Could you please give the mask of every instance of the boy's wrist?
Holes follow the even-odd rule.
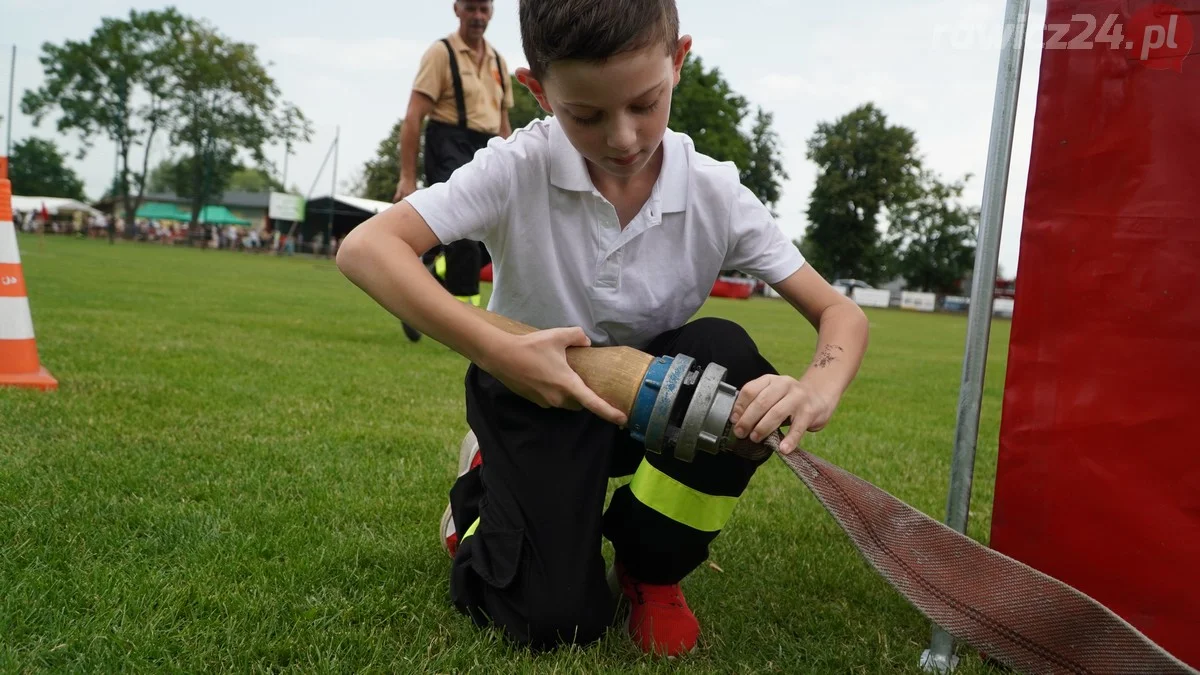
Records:
[[[510,343],[514,336],[507,332],[494,326],[487,324],[482,330],[477,333],[478,339],[474,340],[471,349],[471,353],[465,355],[469,360],[485,372],[493,373],[503,354],[511,351]]]
[[[836,379],[831,377],[822,369],[814,365],[798,380],[803,386],[828,403],[831,408],[836,408],[845,391],[845,387]]]

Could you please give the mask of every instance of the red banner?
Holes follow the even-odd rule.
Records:
[[[1181,660],[1200,668],[1200,370],[1200,0],[1171,3],[1049,0],[1045,32],[1003,408],[991,546],[1095,597]]]

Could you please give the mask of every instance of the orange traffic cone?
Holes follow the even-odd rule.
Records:
[[[39,362],[29,304],[20,260],[12,211],[12,190],[8,175],[8,157],[0,157],[0,384],[51,390],[57,389],[57,381]]]

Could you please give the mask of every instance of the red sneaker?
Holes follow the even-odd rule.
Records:
[[[469,471],[482,464],[482,455],[474,432],[469,432],[461,442],[458,467],[458,475],[461,476]],[[443,547],[451,558],[455,556],[458,544],[458,537],[453,520],[451,507],[448,503],[441,519],[439,532]]]
[[[688,606],[679,584],[657,585],[641,582],[631,577],[618,562],[615,569],[621,591],[629,604],[627,627],[630,637],[644,652],[672,658],[693,652],[698,641],[700,629],[697,619]]]

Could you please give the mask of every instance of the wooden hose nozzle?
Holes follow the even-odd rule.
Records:
[[[609,347],[571,347],[566,350],[568,363],[590,389],[611,405],[620,410],[627,416],[631,415],[640,389],[655,357],[635,348],[624,346]],[[783,434],[777,430],[758,444],[744,438],[732,443],[728,449],[731,453],[751,459],[761,459],[776,451]],[[524,335],[537,331],[534,327],[482,308],[473,308],[492,325],[513,335]]]
[[[589,388],[611,405],[620,410],[626,415],[630,415],[640,387],[653,360],[652,356],[635,348],[618,346],[614,347],[571,347],[566,350],[568,363]],[[513,335],[525,335],[538,330],[520,322],[484,309],[477,308],[484,318],[493,325]]]

